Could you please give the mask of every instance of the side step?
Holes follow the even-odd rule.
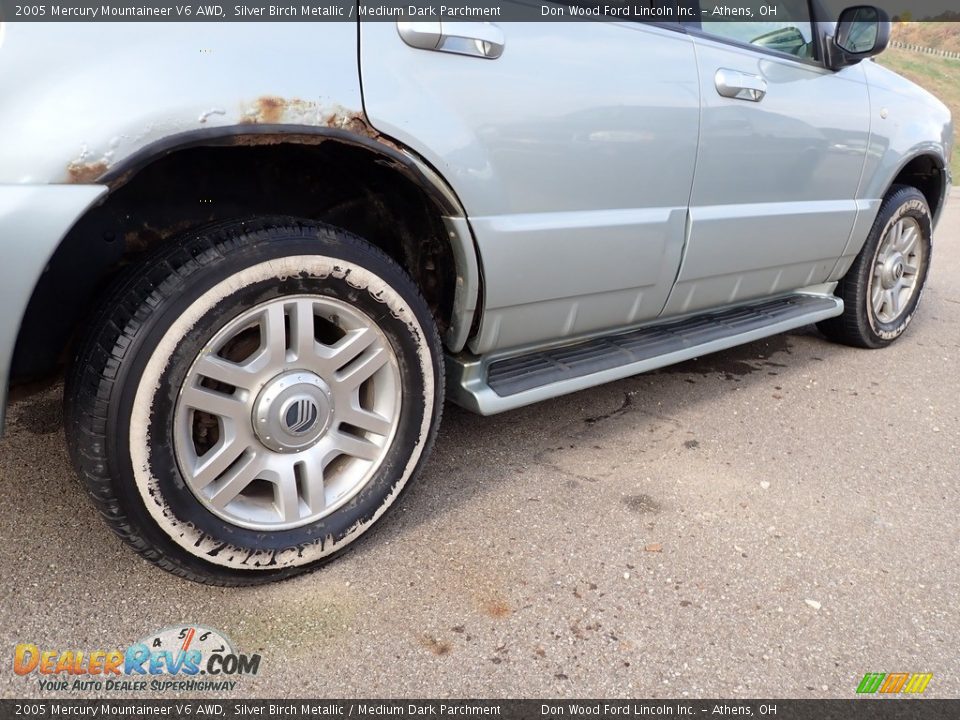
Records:
[[[842,314],[844,302],[832,295],[795,294],[779,298],[647,326],[634,330],[599,337],[569,345],[533,351],[519,355],[474,359],[448,358],[448,391],[455,402],[484,415],[493,414],[669,365],[780,333]]]

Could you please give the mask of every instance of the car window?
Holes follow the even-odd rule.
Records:
[[[701,30],[707,34],[757,46],[801,58],[810,59],[814,58],[813,43],[814,34],[808,6],[806,0],[774,0],[764,4],[768,7],[775,8],[775,12],[770,12],[766,17],[787,19],[783,20],[752,20],[748,21],[703,19],[700,24]]]

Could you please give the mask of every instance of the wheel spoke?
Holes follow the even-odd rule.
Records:
[[[275,493],[275,504],[279,515],[284,522],[294,522],[300,519],[300,506],[296,478],[292,471],[278,476],[274,483]]]
[[[193,386],[184,389],[181,400],[188,407],[214,415],[230,419],[239,423],[244,422],[249,422],[246,404],[236,397],[198,386]]]
[[[879,280],[880,279],[875,279],[871,298],[874,311],[878,314],[882,310],[884,297],[884,290]]]
[[[379,456],[381,448],[371,441],[349,434],[339,432],[334,434],[333,447],[339,452],[334,454],[344,454],[364,460],[371,461],[375,459]]]
[[[890,300],[892,318],[895,318],[900,312],[901,306],[900,302],[901,288],[899,284],[892,288],[888,291]]]
[[[256,376],[249,365],[241,365],[211,354],[205,354],[197,362],[195,369],[196,373],[209,379],[228,384],[241,389],[249,389],[255,384]]]
[[[311,455],[299,463],[300,473],[302,480],[302,488],[304,499],[312,514],[322,512],[326,507],[324,472],[321,458],[315,454]]]
[[[278,302],[266,307],[261,318],[261,345],[267,352],[271,365],[278,367],[287,361],[287,345],[284,306]]]
[[[877,315],[881,314],[890,302],[890,290],[881,290],[880,295],[880,302],[877,308]]]
[[[255,479],[262,467],[262,463],[256,455],[248,453],[246,461],[234,469],[228,476],[224,477],[209,499],[210,503],[218,509],[222,510]]]
[[[384,417],[377,413],[356,406],[352,406],[343,411],[340,415],[342,421],[359,428],[382,436],[387,436],[392,430],[393,424],[389,419]]]
[[[916,245],[919,234],[916,227],[911,224],[910,226],[906,228],[901,237],[899,242],[898,249],[902,254],[906,255],[910,253]]]
[[[886,252],[884,254],[885,256],[898,248],[904,231],[904,225],[903,220],[899,220],[892,227],[884,244]]]
[[[234,437],[228,437],[220,442],[198,459],[193,471],[192,477],[188,479],[191,485],[197,490],[202,489],[222,475],[233,463],[237,461],[247,449],[248,445]]]
[[[337,374],[337,382],[344,387],[352,389],[358,387],[365,381],[371,377],[389,361],[389,355],[385,347],[377,346],[363,357]]]
[[[302,361],[314,357],[316,353],[316,344],[314,322],[314,303],[310,300],[301,299],[294,304],[291,320],[291,350],[297,361]]]
[[[334,345],[325,347],[324,358],[332,361],[330,365],[333,371],[340,370],[350,363],[359,356],[378,340],[377,333],[369,327],[365,327],[350,331]]]

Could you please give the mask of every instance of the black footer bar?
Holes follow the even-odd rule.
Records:
[[[858,698],[847,700],[699,700],[677,699],[649,700],[289,700],[272,699],[128,700],[0,700],[0,717],[39,720],[67,718],[132,718],[149,720],[162,718],[175,720],[215,718],[229,720],[260,718],[278,719],[375,720],[417,718],[489,718],[499,720],[566,720],[573,718],[608,720],[647,718],[770,718],[774,720],[916,720],[960,718],[960,700],[891,698]]]

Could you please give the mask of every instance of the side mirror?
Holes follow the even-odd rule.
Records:
[[[854,64],[862,60],[880,53],[887,48],[890,36],[890,25],[889,18],[884,10],[873,6],[853,6],[842,11],[838,20],[834,35],[826,37],[825,50],[825,59],[828,67],[835,70]]]

